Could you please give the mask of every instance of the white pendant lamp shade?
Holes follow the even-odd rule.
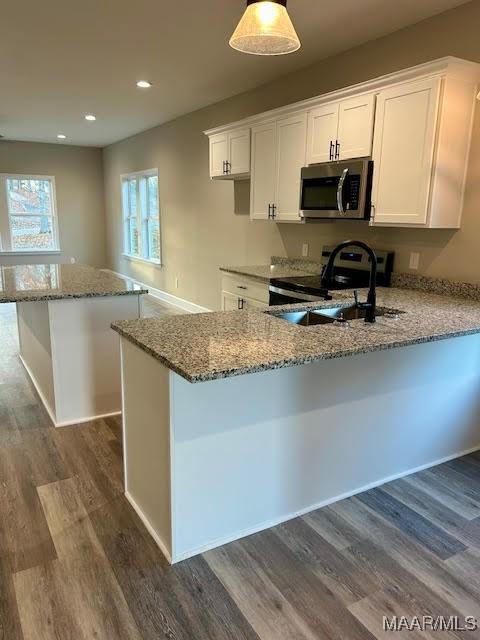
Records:
[[[257,55],[279,55],[291,53],[299,49],[301,45],[299,39],[286,9],[287,0],[247,0],[247,7],[229,42],[231,47],[245,53]]]

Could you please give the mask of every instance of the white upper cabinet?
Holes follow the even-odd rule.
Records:
[[[274,220],[279,221],[299,221],[300,196],[300,185],[301,169],[305,164],[307,121],[307,114],[304,112],[277,122],[277,172],[276,195],[274,202]]]
[[[232,179],[247,177],[250,172],[250,128],[242,128],[210,136],[210,178]]]
[[[340,102],[339,107],[338,132],[337,139],[337,156],[342,160],[353,158],[370,156],[372,151],[373,132],[375,108],[375,94],[368,94]]]
[[[372,224],[386,226],[403,226],[433,228],[459,228],[463,206],[463,200],[475,102],[476,84],[474,76],[464,73],[455,65],[450,74],[398,85],[381,91],[378,96],[373,153],[374,169],[372,196],[373,214]]]
[[[277,134],[276,121],[252,127],[252,149],[251,158],[252,166],[250,200],[251,198],[250,217],[253,219],[267,219],[272,217],[273,207],[275,201],[276,183],[276,142]]]
[[[228,133],[228,147],[229,153],[228,160],[228,171],[230,176],[237,176],[250,173],[250,128],[245,129],[237,129]]]
[[[454,229],[460,227],[477,86],[480,79],[480,65],[453,57],[445,57],[321,96],[283,107],[205,132],[210,142],[210,176],[215,179],[241,179],[250,177],[251,218],[304,223],[299,213],[301,168],[305,165],[372,156],[373,162],[371,225],[381,226]]]
[[[371,155],[375,104],[375,95],[372,93],[333,103],[323,105],[310,111],[308,115],[307,164],[311,164],[367,156]]]
[[[427,220],[427,207],[430,189],[432,164],[435,140],[435,133],[441,81],[439,77],[418,82],[409,83],[383,91],[378,96],[373,158],[374,162],[374,177],[372,195],[375,223],[425,224]]]
[[[221,133],[210,137],[209,141],[210,163],[210,178],[224,176],[226,167],[225,163],[228,156],[228,133]]]
[[[305,163],[306,132],[307,126],[307,113],[303,112],[278,121],[264,124],[252,128],[252,166],[251,189],[251,219],[270,219],[278,222],[299,221],[300,181],[300,172]]]
[[[339,107],[339,103],[331,103],[317,108],[309,112],[308,117],[307,159],[307,164],[312,164],[326,162],[333,159],[335,146],[335,142],[337,138]]]

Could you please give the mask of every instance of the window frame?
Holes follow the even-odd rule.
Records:
[[[51,175],[31,174],[0,173],[0,192],[1,196],[0,213],[0,252],[8,253],[12,255],[55,254],[61,253],[59,233],[59,226],[55,176]],[[27,213],[23,214],[11,214],[9,210],[9,194],[7,186],[8,179],[17,180],[49,180],[51,189],[51,214],[47,215],[38,213],[32,214]],[[38,248],[18,249],[13,249],[13,233],[11,221],[12,217],[30,217],[37,218],[43,216],[51,219],[53,244],[53,248],[45,249]],[[8,246],[3,246],[2,237],[8,240]]]
[[[122,224],[122,256],[127,259],[137,261],[156,266],[162,266],[162,253],[161,230],[160,220],[161,216],[160,207],[160,196],[158,168],[152,168],[150,169],[126,173],[120,175],[120,200]],[[143,178],[147,179],[147,185],[149,177],[156,177],[157,181],[157,205],[158,217],[152,217],[148,215],[149,203],[148,193],[146,198],[147,204],[147,217],[142,217],[140,186],[140,179]],[[159,244],[158,248],[159,258],[155,258],[145,257],[143,249],[145,242],[148,248],[149,233],[148,229],[150,220],[157,220],[159,227]],[[133,178],[136,178],[136,212],[135,216],[130,215],[130,206],[128,206],[128,216],[124,204],[124,183]],[[127,231],[127,227],[129,219],[135,219],[137,224],[139,247],[139,255],[131,253],[129,245],[130,243],[130,235]]]

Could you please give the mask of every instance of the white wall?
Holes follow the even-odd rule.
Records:
[[[102,149],[54,144],[0,141],[0,173],[34,174],[55,176],[61,257],[74,257],[76,262],[85,263],[95,266],[105,266],[106,258],[105,223],[103,183]],[[14,261],[19,262],[26,260],[22,258]],[[7,256],[4,262],[8,263]]]

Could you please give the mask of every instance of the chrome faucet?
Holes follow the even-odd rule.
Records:
[[[329,281],[332,280],[334,263],[335,259],[339,252],[346,248],[354,246],[362,249],[370,256],[370,271],[369,290],[366,303],[358,303],[358,294],[355,295],[355,301],[357,306],[366,310],[365,322],[373,323],[377,320],[375,319],[376,311],[376,287],[377,265],[377,256],[371,247],[362,241],[356,240],[349,240],[341,243],[334,248],[331,253],[327,264],[323,274],[327,287]]]

